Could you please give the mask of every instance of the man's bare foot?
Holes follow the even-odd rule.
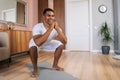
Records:
[[[64,71],[64,68],[62,68],[58,66],[54,67],[52,67],[52,70]]]
[[[34,72],[31,74],[32,75],[30,76],[34,78],[38,76],[38,72],[36,72],[38,71]]]

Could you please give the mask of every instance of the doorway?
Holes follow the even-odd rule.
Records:
[[[88,9],[89,5],[88,0],[71,0],[73,1],[67,0],[66,3],[66,29],[68,40],[67,49],[73,51],[90,51],[90,35],[89,20],[89,7]]]

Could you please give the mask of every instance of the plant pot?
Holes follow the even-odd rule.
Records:
[[[110,46],[102,46],[102,53],[105,54],[109,54],[110,48]]]

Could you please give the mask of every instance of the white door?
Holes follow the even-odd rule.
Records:
[[[76,0],[78,1],[71,0],[73,1],[68,0],[66,8],[67,9],[66,16],[67,20],[66,18],[67,23],[66,21],[67,25],[67,32],[68,42],[67,46],[68,50],[83,51],[89,51],[89,45],[90,41],[89,34],[89,22],[88,13],[89,15],[88,8],[88,0]]]

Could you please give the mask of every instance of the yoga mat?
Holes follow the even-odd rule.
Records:
[[[52,65],[50,63],[46,62],[38,62],[38,66],[39,74],[36,78],[36,80],[81,80],[77,78],[76,78],[69,74],[63,71],[60,71],[52,70]],[[26,65],[31,72],[33,72],[33,68],[32,64],[26,64]]]

